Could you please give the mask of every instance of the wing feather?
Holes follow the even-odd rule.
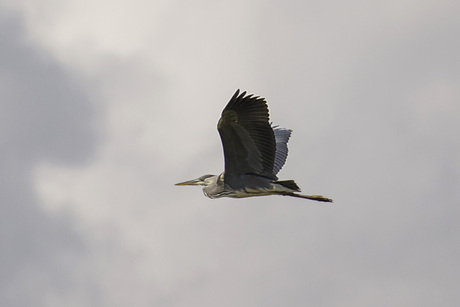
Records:
[[[288,149],[287,144],[291,135],[292,131],[293,130],[283,128],[276,126],[272,126],[272,128],[274,132],[276,143],[276,152],[274,164],[274,168],[273,170],[274,174],[277,174],[281,169],[285,163],[288,153]]]
[[[246,92],[240,93],[238,89],[223,111],[220,119],[218,123],[218,130],[221,137],[225,159],[225,170],[226,174],[255,174],[276,180],[276,176],[273,172],[274,168],[276,149],[275,135],[269,121],[269,114],[266,99],[251,95],[246,95]]]

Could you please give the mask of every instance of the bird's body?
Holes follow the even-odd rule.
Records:
[[[225,159],[225,171],[219,175],[205,175],[197,179],[180,183],[176,185],[202,185],[204,194],[210,198],[230,197],[237,198],[270,195],[282,195],[328,202],[333,200],[317,195],[306,195],[296,194],[301,191],[293,180],[278,181],[277,174],[285,163],[288,151],[287,144],[291,134],[291,130],[270,125],[268,109],[265,99],[248,95],[244,92],[240,94],[238,89],[223,111],[218,124],[218,130],[222,141]]]
[[[236,176],[231,180],[234,182],[240,182],[245,184],[236,184],[232,186],[225,183],[225,173],[218,175],[211,175],[203,180],[206,184],[203,189],[205,195],[210,198],[230,197],[235,198],[239,198],[255,196],[260,196],[277,194],[281,194],[281,192],[290,193],[299,191],[288,187],[279,182],[249,174]],[[290,183],[295,184],[292,180]]]

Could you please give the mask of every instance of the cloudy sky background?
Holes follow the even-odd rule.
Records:
[[[460,3],[454,0],[394,1],[247,1],[1,0],[0,9],[0,306],[458,306],[460,277],[459,210],[460,191]],[[173,187],[173,183],[223,170],[222,150],[216,126],[220,112],[237,88],[266,97],[273,122],[294,130],[287,163],[279,177],[296,180],[306,194],[322,194],[336,200],[333,205],[280,197],[209,200],[199,188]]]

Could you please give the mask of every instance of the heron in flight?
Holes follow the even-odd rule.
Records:
[[[333,200],[319,195],[299,195],[300,189],[294,180],[278,180],[277,174],[285,163],[288,152],[287,144],[291,134],[292,130],[270,125],[268,107],[264,98],[247,94],[237,90],[224,109],[217,125],[223,147],[225,162],[225,170],[219,175],[204,175],[196,179],[179,183],[175,185],[195,185],[204,186],[203,191],[206,196],[210,198],[230,197],[237,198],[270,195],[280,195],[308,199],[325,202],[331,202]]]

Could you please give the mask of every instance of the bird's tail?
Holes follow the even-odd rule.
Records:
[[[284,180],[282,181],[274,181],[273,183],[279,184],[284,187],[295,191],[300,192],[300,189],[298,185],[296,184],[294,180]]]
[[[300,198],[307,199],[324,202],[333,202],[333,200],[322,196],[320,195],[305,195],[293,193],[284,193],[279,195],[295,197]]]
[[[292,192],[290,191],[276,191],[276,194],[286,196],[290,196],[300,198],[307,199],[324,202],[333,202],[333,200],[322,196],[320,195],[307,195],[297,194],[293,192],[300,192],[300,189],[294,180],[285,180],[283,181],[274,181],[273,183],[279,184],[285,188],[292,190]]]

